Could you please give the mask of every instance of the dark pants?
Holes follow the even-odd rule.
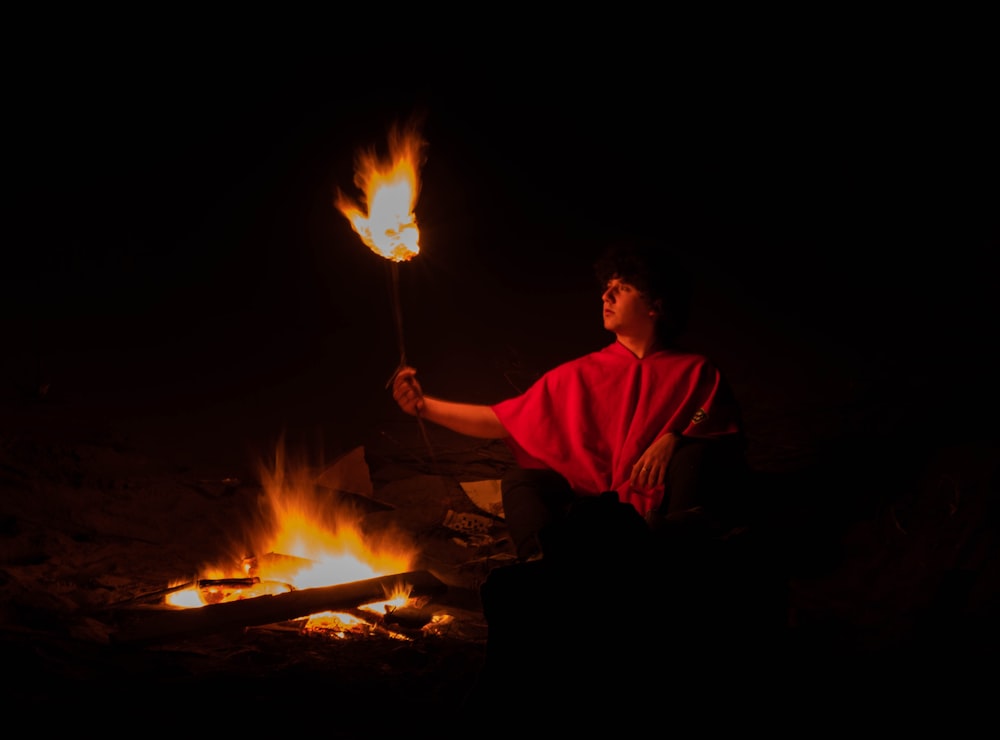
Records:
[[[678,447],[668,471],[667,495],[661,510],[664,526],[654,526],[611,492],[596,496],[575,496],[564,479],[550,471],[513,469],[502,481],[504,514],[522,562],[493,569],[480,590],[489,632],[482,683],[472,695],[473,702],[514,690],[522,703],[537,699],[539,712],[553,708],[553,686],[586,693],[590,698],[573,711],[610,714],[637,701],[657,706],[664,700],[708,699],[714,691],[736,693],[753,680],[742,671],[758,671],[775,634],[784,628],[784,584],[770,581],[756,553],[753,533],[729,528],[742,512],[734,503],[749,495],[739,449],[694,442]],[[691,521],[682,514],[696,508],[710,513]],[[540,549],[544,557],[526,562],[527,556]]]
[[[747,470],[741,445],[738,441],[698,440],[686,439],[678,445],[667,469],[664,500],[659,510],[649,519],[655,530],[661,520],[699,522],[714,529],[731,528],[740,524],[745,515],[747,490],[746,479]],[[500,483],[505,520],[518,558],[525,560],[542,551],[546,532],[561,521],[581,497],[574,493],[565,479],[553,470],[514,468],[506,473]]]

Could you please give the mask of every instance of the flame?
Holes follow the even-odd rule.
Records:
[[[261,519],[247,538],[251,551],[264,555],[248,557],[241,553],[225,563],[205,567],[198,580],[198,584],[226,582],[220,586],[196,585],[170,594],[166,602],[173,606],[190,608],[300,589],[330,586],[406,572],[413,569],[417,550],[405,534],[386,528],[377,536],[364,533],[361,515],[354,509],[331,499],[329,491],[316,486],[307,466],[290,468],[279,445],[274,467],[262,469]],[[406,605],[409,600],[408,586],[386,594],[384,601],[363,605],[366,611],[385,613],[387,609]],[[323,628],[332,622],[328,614],[312,616],[307,628]],[[334,620],[339,631],[358,617],[336,614]]]
[[[419,171],[424,161],[426,143],[414,126],[403,128],[397,125],[390,130],[388,140],[389,158],[382,158],[372,149],[362,151],[356,156],[354,183],[363,195],[368,211],[338,189],[335,203],[367,246],[383,257],[396,262],[410,260],[419,253],[419,232],[414,211],[420,188]]]

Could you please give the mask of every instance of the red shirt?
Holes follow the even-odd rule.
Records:
[[[532,384],[523,394],[491,406],[510,436],[506,439],[520,467],[549,468],[563,475],[578,494],[595,495],[615,489],[621,501],[630,503],[643,515],[660,505],[664,495],[663,485],[648,489],[635,489],[628,483],[634,463],[653,441],[668,432],[706,439],[740,434],[739,414],[734,399],[719,371],[705,356],[673,350],[660,350],[640,359],[617,341],[603,349],[555,367]]]

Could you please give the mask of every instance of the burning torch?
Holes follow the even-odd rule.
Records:
[[[390,128],[388,140],[388,157],[380,157],[373,147],[356,154],[354,182],[363,198],[360,204],[338,189],[335,203],[366,246],[388,261],[391,281],[392,298],[400,358],[398,367],[385,386],[389,388],[400,369],[407,365],[402,325],[402,313],[399,295],[399,263],[410,260],[419,253],[419,232],[414,212],[420,188],[419,172],[425,160],[427,143],[413,124],[407,127],[397,125]],[[425,442],[430,450],[429,440],[421,417],[418,412],[417,417]]]
[[[390,268],[394,312],[400,356],[399,368],[407,364],[402,327],[402,315],[399,297],[398,263],[410,260],[419,253],[419,232],[414,211],[420,188],[419,171],[425,159],[426,142],[414,127],[404,128],[397,125],[390,129],[388,143],[388,158],[380,157],[373,148],[360,151],[356,157],[354,183],[363,196],[362,204],[367,205],[367,212],[362,206],[338,189],[335,205],[348,220],[365,245],[387,260]]]

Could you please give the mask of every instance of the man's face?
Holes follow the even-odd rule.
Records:
[[[653,329],[656,320],[652,305],[635,287],[615,276],[608,282],[602,295],[604,328],[617,334],[634,335]]]

